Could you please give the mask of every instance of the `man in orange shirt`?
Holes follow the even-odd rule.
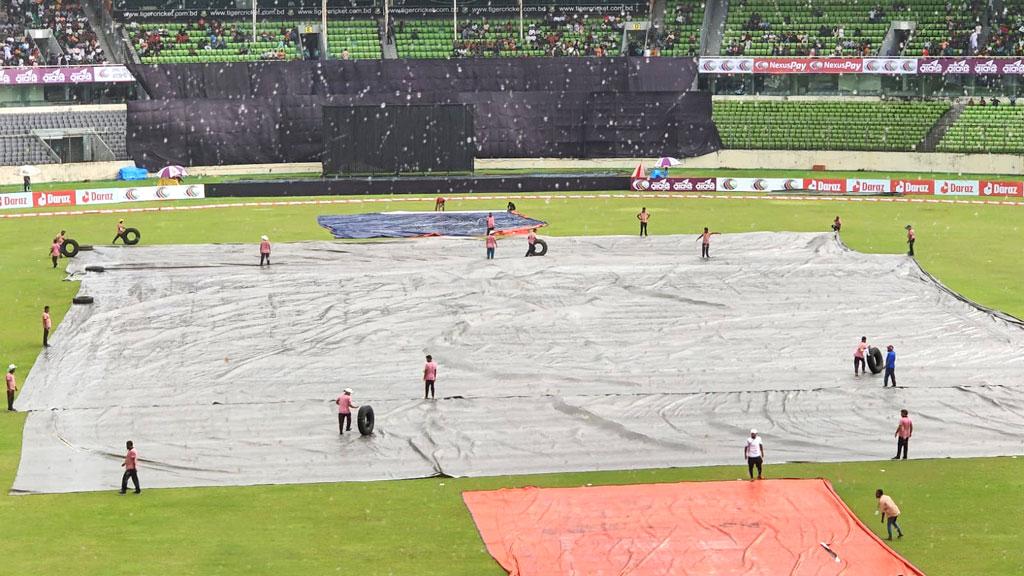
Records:
[[[878,510],[881,515],[882,524],[886,524],[888,535],[888,540],[892,540],[892,530],[895,526],[899,538],[903,537],[902,530],[896,522],[900,514],[900,510],[891,497],[884,494],[883,489],[876,489],[876,496],[878,503]]]
[[[905,228],[907,232],[908,256],[912,257],[915,255],[914,250],[914,244],[916,239],[916,235],[914,230],[912,226],[908,224]]]

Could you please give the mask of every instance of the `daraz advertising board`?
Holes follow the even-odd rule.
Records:
[[[640,192],[764,192],[803,191],[821,194],[850,195],[870,195],[877,194],[994,197],[1024,197],[1024,182],[1018,181],[902,179],[878,179],[784,178],[710,178],[675,177],[661,179],[633,178],[629,189]]]
[[[54,208],[154,201],[196,199],[205,197],[204,184],[191,185],[123,188],[86,189],[80,190],[62,190],[39,192],[27,192],[7,194],[0,194],[0,209]]]

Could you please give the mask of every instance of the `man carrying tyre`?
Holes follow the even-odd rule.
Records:
[[[351,409],[359,407],[353,403],[351,396],[353,391],[349,388],[345,388],[342,394],[335,400],[338,407],[338,412],[339,434],[343,435],[346,430],[351,432],[351,424],[352,420]]]
[[[118,222],[116,235],[111,244],[115,244],[118,239],[122,240],[123,244],[127,244],[128,242],[126,235],[126,227],[122,218]]]
[[[867,374],[866,354],[868,353],[869,346],[867,342],[866,336],[863,336],[855,351],[854,362],[855,376],[859,376],[861,372]]]
[[[529,232],[527,237],[528,245],[528,249],[525,256],[527,257],[536,256],[536,244],[537,240],[536,231],[536,227]]]

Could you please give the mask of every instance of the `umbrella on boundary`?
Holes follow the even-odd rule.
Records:
[[[189,175],[184,167],[176,165],[170,165],[161,169],[158,173],[158,177],[162,179],[177,179]]]
[[[29,176],[27,177],[35,176],[41,173],[40,169],[34,166],[29,165],[25,165],[18,168],[18,175],[23,176]]]
[[[671,157],[662,157],[656,162],[655,166],[662,168],[667,168],[676,166],[681,165],[681,161],[675,158]]]

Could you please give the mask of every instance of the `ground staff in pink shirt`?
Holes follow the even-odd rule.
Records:
[[[525,256],[528,257],[537,255],[535,254],[537,237],[536,234],[536,229],[532,229],[529,233],[527,237],[528,245],[528,249]]]
[[[496,238],[493,231],[489,231],[489,232],[486,238],[486,249],[487,259],[494,259],[495,256],[496,246],[497,245]]]
[[[709,251],[711,236],[721,234],[718,232],[711,232],[708,227],[705,227],[703,233],[698,236],[697,239],[702,241],[702,251],[701,255],[702,259],[710,259]]]
[[[7,394],[8,411],[14,412],[13,404],[15,397],[15,393],[17,390],[17,383],[14,374],[16,367],[14,364],[10,364],[7,373],[5,377]]]
[[[908,410],[904,409],[901,412],[901,417],[895,433],[897,440],[897,453],[893,460],[900,459],[902,452],[902,459],[907,459],[909,441],[913,432],[913,425],[911,420],[908,415]]]
[[[338,412],[339,434],[343,434],[346,430],[351,432],[351,409],[359,407],[352,402],[352,390],[349,388],[345,388],[340,396],[335,400],[338,407]]]
[[[270,262],[271,245],[267,236],[261,236],[260,249],[260,266],[264,266],[264,263],[269,266]]]
[[[438,366],[433,360],[431,355],[426,355],[426,362],[424,366],[423,379],[425,387],[425,399],[429,398],[434,398],[435,393],[434,389]]]
[[[135,495],[141,492],[137,471],[137,463],[138,455],[131,440],[126,442],[127,453],[121,466],[125,469],[122,479],[120,494],[125,494],[127,490],[127,483],[130,478],[134,486]]]
[[[52,266],[55,270],[58,265],[58,261],[61,254],[61,248],[62,244],[55,241],[51,245],[49,253],[52,261]]]
[[[52,326],[52,320],[50,314],[50,306],[44,306],[44,310],[42,316],[43,338],[43,347],[49,347],[48,341],[48,337]]]
[[[859,376],[861,372],[867,374],[866,359],[865,355],[869,347],[866,340],[866,336],[863,336],[855,351],[854,364],[855,372],[855,376]],[[857,371],[859,367],[860,372]]]
[[[640,223],[640,236],[645,237],[648,235],[647,232],[648,223],[650,215],[651,214],[646,211],[646,207],[642,207],[641,212],[637,214],[637,218]]]

